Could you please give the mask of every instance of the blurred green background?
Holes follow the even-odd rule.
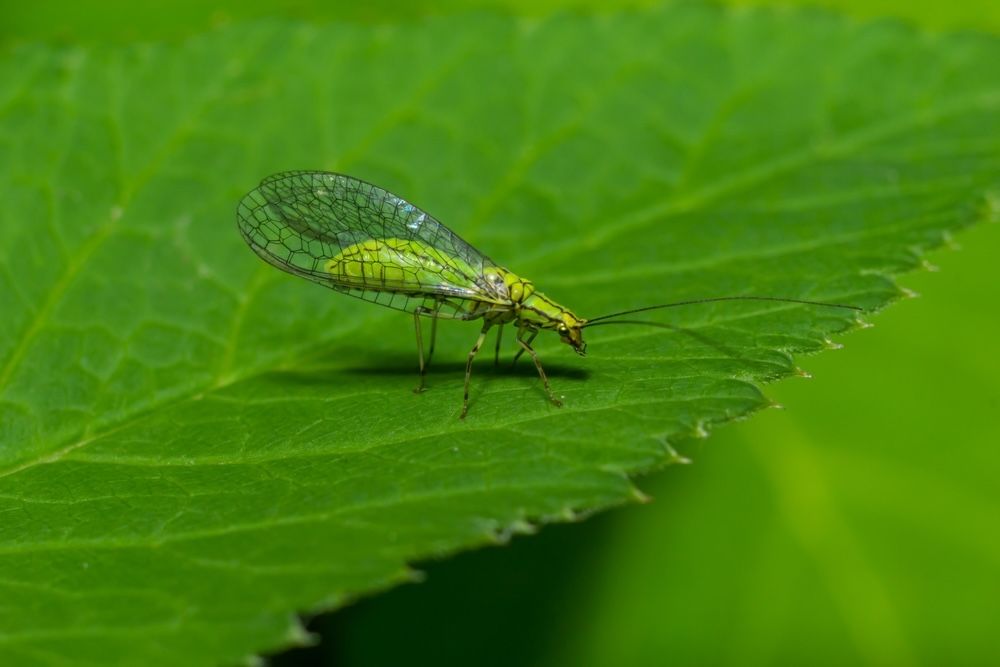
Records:
[[[663,4],[663,0],[498,0],[370,0],[363,2],[304,0],[218,0],[207,2],[195,0],[155,0],[135,2],[127,0],[76,2],[69,0],[51,0],[41,3],[0,3],[0,42],[15,39],[36,39],[92,42],[165,39],[180,37],[232,21],[274,16],[311,21],[352,20],[369,22],[392,21],[471,10],[502,11],[526,15],[539,15],[559,11],[597,12]],[[763,6],[787,8],[799,6],[822,7],[859,18],[897,17],[931,29],[996,30],[998,9],[995,0],[958,0],[951,2],[923,0],[730,0],[726,4],[736,6]]]
[[[924,297],[899,303],[874,319],[875,328],[842,337],[847,349],[799,361],[816,380],[791,380],[768,389],[785,407],[721,429],[708,440],[682,444],[693,465],[674,467],[639,483],[655,502],[599,515],[579,525],[546,527],[538,536],[516,539],[509,547],[466,554],[446,562],[423,564],[429,578],[314,621],[310,628],[324,635],[322,645],[274,657],[277,665],[484,664],[488,665],[899,664],[998,664],[1000,651],[995,635],[1000,612],[1000,427],[993,411],[1000,408],[1000,358],[993,344],[1000,330],[1000,288],[993,257],[1000,246],[1000,224],[978,227],[956,239],[963,248],[939,250],[929,259],[943,270],[907,276],[901,281]],[[344,3],[185,2],[4,4],[0,10],[0,40],[111,41],[174,39],[229,21],[277,14],[300,19],[373,21],[465,10],[470,3],[451,1]],[[997,32],[1000,14],[995,1],[929,2],[827,0],[813,3],[861,19],[895,16],[928,30],[963,29]],[[536,14],[556,8],[587,12],[607,7],[600,2],[497,0],[479,6]]]

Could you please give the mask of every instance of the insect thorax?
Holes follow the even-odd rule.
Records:
[[[533,283],[520,277],[507,269],[496,266],[484,268],[483,277],[486,284],[484,286],[502,299],[510,301],[514,305],[520,305],[535,292]]]
[[[512,312],[512,319],[516,319],[534,328],[554,329],[562,325],[572,328],[577,328],[585,322],[570,311],[535,289],[533,283],[502,267],[489,267],[484,272],[485,278],[497,292],[505,296],[516,309],[516,315]]]

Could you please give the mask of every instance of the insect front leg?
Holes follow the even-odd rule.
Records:
[[[469,392],[472,364],[475,357],[482,345],[486,337],[488,331],[491,325],[490,323],[484,323],[482,330],[476,342],[470,351],[467,360],[465,377],[463,406],[460,419],[464,419],[468,412]]]
[[[517,351],[512,361],[512,367],[516,364],[517,360],[526,349],[531,349],[530,345],[538,334],[538,330],[533,330],[526,342],[527,347],[523,347],[524,343],[520,340],[523,334],[523,330],[519,330],[518,335],[518,342],[522,344],[522,348]]]
[[[521,351],[525,351],[530,354],[534,362],[544,386],[546,392],[552,403],[558,407],[562,407],[562,403],[552,392],[549,382],[538,357],[537,354],[530,345],[530,342],[534,340],[537,330],[533,330],[527,341],[522,338],[523,330],[520,330],[517,341],[521,347]]]

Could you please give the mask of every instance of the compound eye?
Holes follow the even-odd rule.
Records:
[[[557,331],[560,335],[564,335],[568,334],[568,329],[566,325],[565,324],[561,324],[557,326]]]

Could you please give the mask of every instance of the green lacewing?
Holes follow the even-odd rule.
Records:
[[[539,331],[551,330],[582,357],[587,352],[582,329],[599,324],[635,324],[643,322],[615,320],[622,315],[698,303],[738,300],[776,301],[862,310],[856,306],[768,296],[724,296],[647,306],[585,319],[536,290],[532,282],[497,264],[426,212],[378,186],[347,175],[320,171],[293,171],[270,175],[240,201],[237,212],[238,226],[243,237],[256,254],[275,267],[340,292],[413,314],[418,351],[419,375],[418,393],[424,390],[427,367],[433,354],[438,319],[483,320],[479,336],[467,356],[461,419],[468,413],[472,363],[492,327],[498,327],[496,357],[498,361],[503,326],[510,323],[516,328],[517,360],[525,351],[532,358],[550,402],[561,407],[532,344]],[[421,318],[431,319],[430,350],[425,358]]]

